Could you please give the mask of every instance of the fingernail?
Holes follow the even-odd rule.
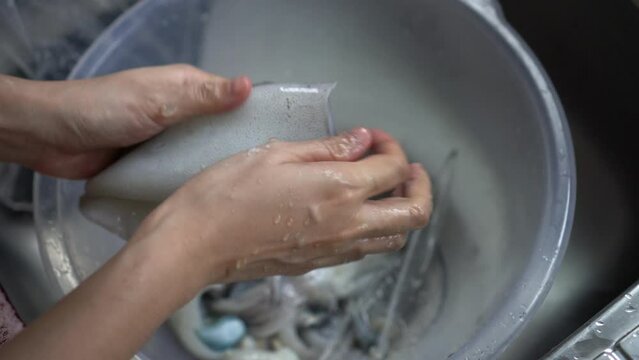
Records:
[[[251,87],[251,83],[247,76],[241,76],[235,78],[231,80],[229,92],[232,97],[236,97],[244,95],[249,88]]]

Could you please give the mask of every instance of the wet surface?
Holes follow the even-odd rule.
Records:
[[[563,1],[545,0],[535,1],[501,0],[505,15],[537,55],[553,82],[565,108],[573,137],[578,169],[577,206],[572,237],[565,259],[552,289],[540,310],[518,339],[504,355],[502,359],[539,359],[612,301],[639,278],[639,263],[635,260],[639,249],[639,226],[637,222],[639,211],[638,175],[636,169],[637,142],[635,133],[630,130],[631,123],[639,119],[636,95],[639,88],[639,47],[635,45],[639,34],[639,8],[629,0],[617,0],[588,2],[573,0]]]

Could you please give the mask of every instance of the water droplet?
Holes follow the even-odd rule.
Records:
[[[169,117],[173,115],[177,112],[177,108],[175,105],[171,104],[163,104],[161,108],[161,115],[164,117]]]
[[[305,219],[304,224],[305,227],[309,226],[311,223],[311,218],[309,217]]]
[[[292,227],[294,223],[294,221],[293,217],[289,217],[286,224],[287,224],[288,227]]]
[[[550,260],[547,256],[543,255],[545,256],[542,256],[542,259],[547,262],[551,261]]]
[[[304,236],[303,235],[303,234],[298,232],[298,233],[295,234],[295,239],[297,242],[299,246],[301,246],[305,245],[306,241]]]
[[[629,305],[624,311],[629,314],[634,313],[637,311],[637,308],[631,305]]]
[[[631,300],[633,297],[634,296],[630,293],[625,294],[624,296],[627,300]]]
[[[282,218],[281,215],[282,214],[277,214],[274,219],[273,222],[276,225],[280,223]]]
[[[604,322],[600,321],[596,321],[595,324],[595,326],[600,327],[604,326],[605,325]]]
[[[392,240],[388,240],[390,241],[387,241],[386,246],[386,248],[390,249],[391,247],[392,249],[394,242]]]
[[[283,242],[287,242],[289,240],[290,236],[290,235],[288,232],[287,235],[286,233],[282,239]]]
[[[241,259],[236,261],[235,268],[239,270],[240,269],[241,269],[246,265],[247,261],[247,259]]]
[[[602,333],[602,330],[600,329],[595,329],[595,333],[600,334]]]

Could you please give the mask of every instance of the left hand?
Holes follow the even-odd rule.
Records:
[[[213,114],[229,110],[243,103],[251,92],[251,82],[246,76],[230,80],[203,71],[188,65],[170,65],[131,70],[92,79],[65,81],[31,81],[0,75],[0,161],[16,162],[48,175],[67,178],[85,178],[94,175],[116,159],[120,149],[146,140],[172,125],[198,115]]]

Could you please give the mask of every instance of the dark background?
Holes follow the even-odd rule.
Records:
[[[578,168],[577,207],[573,232],[567,254],[554,287],[538,314],[503,358],[508,359],[538,359],[577,329],[639,279],[639,190],[637,136],[639,117],[639,7],[630,0],[500,0],[507,19],[534,51],[551,78],[566,111],[574,142]]]

